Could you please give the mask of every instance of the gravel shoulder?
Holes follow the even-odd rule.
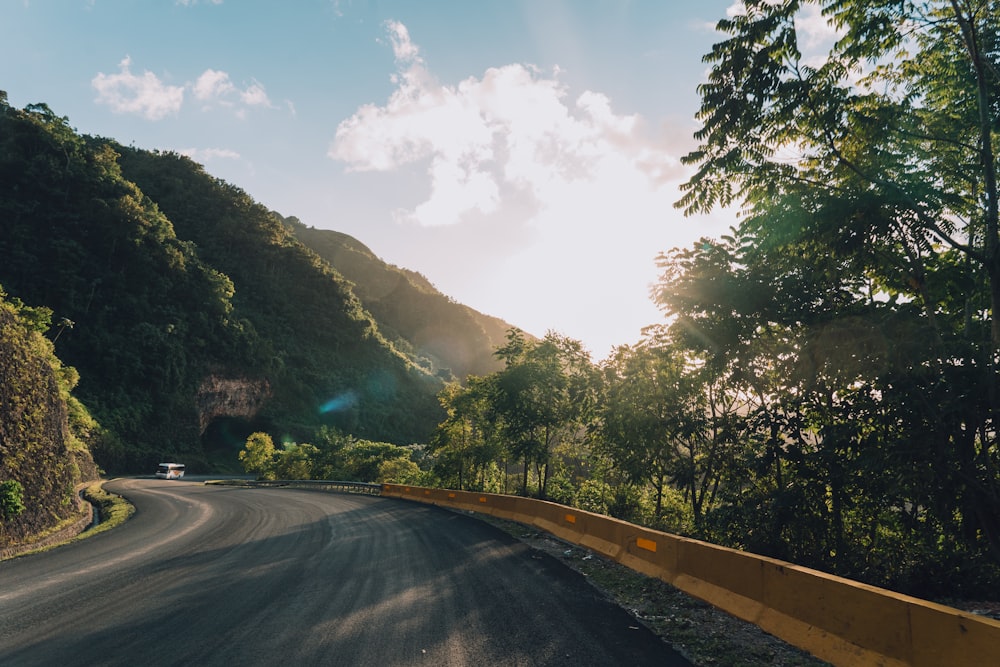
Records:
[[[700,666],[723,665],[727,667],[817,667],[829,664],[765,632],[756,626],[735,617],[693,597],[660,580],[640,574],[585,548],[565,542],[533,527],[484,515],[474,515],[500,528],[532,548],[557,558],[569,567],[583,575],[598,591],[631,614],[637,622],[645,626],[693,663]]]

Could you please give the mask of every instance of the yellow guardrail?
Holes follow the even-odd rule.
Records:
[[[846,666],[860,665],[933,667],[1000,666],[1000,621],[980,616],[778,560],[649,529],[609,517],[548,502],[513,496],[385,484],[380,495],[412,500],[486,514],[537,527],[571,543],[587,547],[637,571],[658,578],[733,615],[753,623],[769,633],[834,664]]]

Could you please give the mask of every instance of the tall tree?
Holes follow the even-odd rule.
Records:
[[[698,167],[678,205],[690,214],[722,206],[742,204],[741,235],[750,245],[740,262],[784,269],[776,285],[799,280],[810,289],[800,291],[800,320],[812,333],[841,321],[859,307],[881,314],[885,327],[927,332],[918,345],[906,340],[904,347],[917,358],[904,359],[890,349],[877,377],[882,383],[876,399],[901,409],[903,395],[934,396],[924,417],[908,413],[908,431],[927,446],[918,453],[943,487],[934,503],[962,516],[962,534],[979,536],[1000,560],[1000,454],[995,433],[1000,411],[996,363],[1000,350],[1000,255],[996,148],[1000,124],[1000,5],[994,0],[825,0],[821,2],[745,0],[744,12],[717,25],[726,36],[706,57],[712,71],[702,88],[700,144],[684,161]],[[804,12],[819,9],[835,39],[825,53],[810,53],[802,36]]]
[[[277,452],[272,439],[269,434],[262,432],[255,432],[247,438],[244,449],[237,454],[246,472],[257,474],[260,479],[273,479],[275,459]]]
[[[540,341],[530,340],[520,330],[511,329],[507,343],[499,348],[496,353],[506,364],[504,369],[495,373],[494,407],[502,433],[507,440],[512,455],[523,460],[521,493],[528,493],[531,466],[535,467],[538,496],[545,497],[551,471],[552,455],[560,448],[574,448],[582,445],[585,433],[584,426],[594,406],[594,368],[581,342],[550,332]]]
[[[439,394],[439,399],[446,412],[446,419],[440,423],[430,443],[436,462],[437,472],[446,483],[456,485],[459,490],[468,488],[506,492],[506,468],[507,448],[502,445],[494,402],[496,394],[495,375],[483,377],[473,376],[468,378],[464,387],[456,383],[449,384]],[[494,463],[502,472],[497,484],[489,485],[487,472]]]

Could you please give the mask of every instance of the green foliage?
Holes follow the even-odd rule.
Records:
[[[367,438],[400,442],[425,440],[440,415],[434,397],[442,382],[411,362],[388,342],[340,273],[295,238],[281,217],[254,202],[245,192],[207,175],[201,167],[183,156],[133,150],[118,146],[122,171],[168,216],[177,234],[195,246],[200,259],[231,281],[233,312],[229,321],[238,322],[247,339],[233,350],[237,355],[226,363],[268,378],[274,394],[260,420],[278,425],[294,439],[307,439],[316,428],[326,425]]]
[[[311,445],[290,443],[285,445],[283,449],[274,453],[273,474],[275,479],[307,480],[312,479],[315,458],[318,453],[318,449]]]
[[[244,449],[239,452],[238,457],[247,473],[255,474],[261,479],[275,479],[275,461],[276,451],[272,438],[267,433],[256,432],[248,436]]]
[[[511,325],[475,311],[443,295],[421,275],[385,263],[375,256],[371,250],[355,239],[339,232],[308,227],[294,218],[284,218],[283,222],[299,240],[318,254],[354,285],[354,291],[378,324],[379,330],[416,363],[426,365],[442,377],[464,378],[473,374],[482,375],[499,369],[500,365],[492,353]]]
[[[818,2],[842,35],[823,58],[803,51],[796,21],[802,3],[745,2],[746,12],[718,24],[725,36],[705,59],[712,67],[702,93],[700,147],[684,160],[698,167],[678,205],[691,214],[742,203],[744,218],[731,237],[664,254],[656,299],[671,318],[670,339],[700,357],[738,407],[720,427],[729,440],[714,502],[709,504],[700,530],[708,538],[908,591],[924,576],[923,594],[996,582],[1000,560],[1000,465],[995,416],[1000,413],[1000,389],[994,367],[1000,345],[1000,268],[996,147],[1000,116],[997,3]],[[957,562],[978,564],[958,576]]]
[[[398,458],[383,460],[379,465],[377,481],[381,483],[420,485],[426,482],[426,475],[415,462],[410,459]]]
[[[236,188],[211,177],[188,158],[127,148],[105,139],[81,136],[43,104],[17,109],[0,104],[0,212],[5,231],[0,237],[0,281],[18,299],[40,306],[22,307],[22,318],[39,332],[58,322],[49,335],[64,360],[79,372],[77,394],[104,427],[95,431],[94,453],[111,471],[145,469],[164,457],[183,457],[195,465],[208,459],[200,441],[199,386],[212,374],[268,381],[272,397],[254,422],[302,439],[324,423],[370,438],[403,443],[424,440],[441,416],[434,396],[442,381],[409,361],[385,340],[346,282],[329,265],[295,239],[279,219]]]
[[[103,482],[95,482],[84,489],[82,493],[86,500],[95,506],[100,516],[100,522],[98,526],[90,528],[79,535],[76,539],[88,539],[88,538],[119,526],[129,519],[135,513],[135,507],[122,497],[111,493],[103,489]]]
[[[23,486],[16,480],[6,480],[0,483],[0,513],[5,519],[9,519],[19,516],[25,509],[23,494]]]
[[[48,529],[69,517],[73,510],[73,490],[75,485],[98,475],[87,447],[94,444],[99,427],[82,404],[69,394],[78,379],[75,370],[63,365],[55,355],[52,344],[43,334],[48,317],[45,309],[28,307],[18,299],[10,299],[0,288],[0,478],[6,479],[0,486],[0,513],[3,517],[0,544],[16,544],[31,535]]]
[[[269,434],[257,431],[248,437],[244,449],[237,454],[246,472],[256,474],[259,479],[291,479],[298,480],[321,479],[343,481],[378,482],[389,481],[414,484],[427,481],[427,474],[419,465],[416,459],[418,448],[400,446],[389,443],[365,440],[325,427],[315,433],[318,444],[286,442],[279,450]]]
[[[460,488],[487,488],[488,472],[494,465],[504,471],[496,487],[489,490],[506,491],[508,487],[507,472],[509,462],[520,461],[520,493],[528,494],[531,479],[535,481],[534,494],[547,498],[549,481],[561,463],[582,458],[586,423],[594,403],[594,370],[589,358],[579,342],[551,333],[540,341],[528,339],[520,330],[510,329],[507,343],[495,351],[505,364],[505,368],[482,378],[470,378],[467,387],[452,385],[438,396],[448,416],[440,425],[430,445],[437,461],[437,473],[445,479],[456,479]],[[569,498],[570,492],[562,489],[559,494]]]

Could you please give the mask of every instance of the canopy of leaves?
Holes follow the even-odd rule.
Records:
[[[746,437],[736,453],[748,472],[743,483],[724,483],[714,519],[722,541],[905,588],[921,577],[941,583],[931,572],[969,566],[989,581],[1000,559],[1000,446],[997,441],[1000,267],[996,146],[1000,137],[1000,7],[993,0],[916,2],[840,0],[818,2],[746,0],[744,12],[718,24],[725,36],[705,58],[711,69],[702,93],[700,147],[684,160],[696,168],[678,205],[691,214],[740,204],[744,219],[730,237],[662,255],[663,279],[653,295],[673,321],[670,336],[724,376],[730,393],[743,393]],[[801,30],[805,6],[818,7],[835,35],[825,53],[810,52]]]

